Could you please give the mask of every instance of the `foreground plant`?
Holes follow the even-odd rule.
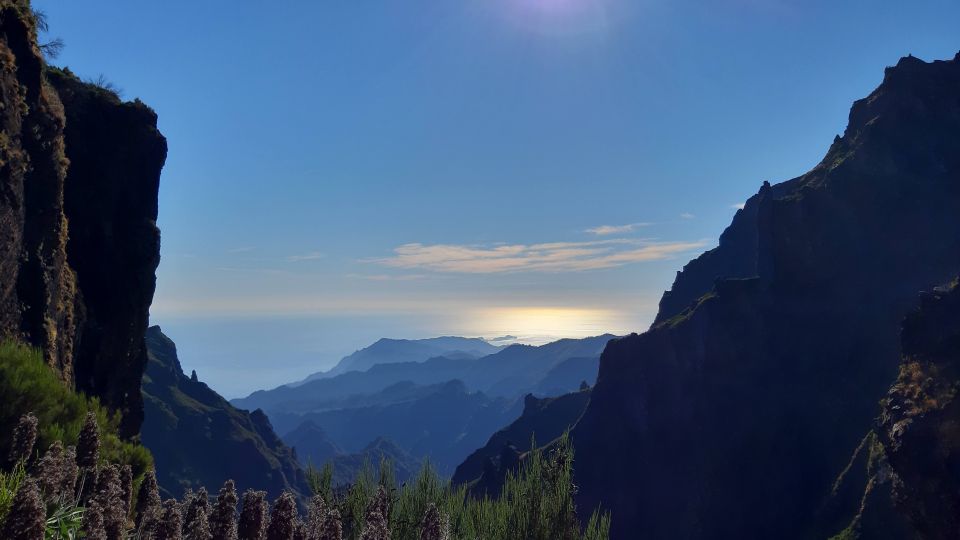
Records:
[[[0,343],[0,390],[19,399],[28,394],[29,402],[40,405],[35,414],[11,418],[9,409],[0,412],[11,427],[2,457],[16,460],[0,473],[0,540],[326,540],[439,540],[458,539],[513,540],[605,540],[609,535],[610,515],[595,512],[583,528],[572,500],[576,490],[572,482],[573,451],[566,435],[553,443],[548,451],[533,447],[514,471],[507,472],[500,497],[473,498],[464,487],[453,487],[426,464],[412,481],[398,487],[391,463],[381,462],[378,476],[368,462],[352,486],[334,489],[330,463],[320,471],[308,469],[308,480],[314,492],[305,521],[297,515],[297,502],[293,494],[283,494],[269,507],[265,492],[248,490],[243,494],[239,515],[236,485],[227,480],[212,506],[203,488],[181,500],[161,501],[155,473],[149,469],[150,457],[115,436],[116,419],[110,419],[97,404],[65,392],[33,350]],[[39,447],[47,450],[38,460],[34,450]],[[23,386],[23,380],[34,381],[34,386]]]
[[[321,533],[313,538],[325,539],[342,537],[351,540],[383,539],[400,540],[446,540],[450,539],[531,540],[599,540],[609,538],[610,514],[594,512],[584,528],[579,520],[574,502],[576,489],[572,481],[573,450],[565,434],[550,446],[549,450],[539,449],[532,440],[531,450],[516,471],[507,472],[501,496],[494,498],[486,497],[478,499],[470,496],[465,487],[453,487],[426,464],[411,482],[398,487],[391,475],[392,467],[382,462],[378,481],[371,465],[366,465],[352,486],[345,491],[326,490],[319,471],[312,469],[308,472],[315,490],[328,495],[315,495],[310,508],[310,532],[323,530],[319,523],[330,523],[328,516],[337,514],[337,536],[325,536]]]
[[[32,452],[38,436],[38,419],[31,412],[21,417],[14,432],[13,439],[8,459],[9,463],[13,464],[22,461],[26,462],[30,460]]]
[[[45,510],[36,481],[27,478],[20,486],[13,501],[2,530],[4,540],[39,540],[43,538],[46,526],[45,521]]]

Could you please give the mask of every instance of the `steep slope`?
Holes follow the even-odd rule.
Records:
[[[884,401],[877,431],[877,439],[894,479],[892,483],[894,504],[909,520],[921,537],[931,539],[954,539],[960,534],[960,401],[960,288],[955,280],[951,286],[924,296],[920,308],[906,319],[902,336],[903,358],[898,378]]]
[[[143,339],[155,282],[154,273],[159,260],[159,232],[156,226],[159,176],[166,157],[166,141],[156,128],[156,114],[141,102],[125,103],[109,92],[79,81],[67,72],[48,70],[36,44],[36,25],[27,1],[0,0],[0,94],[3,106],[0,116],[0,297],[0,336],[18,338],[41,348],[48,364],[57,369],[64,382],[122,413],[121,433],[128,438],[137,434],[143,416],[139,382],[147,359]],[[116,284],[123,284],[124,294],[116,294]]]
[[[573,432],[581,507],[588,508],[600,503],[612,511],[614,536],[624,538],[801,538],[821,535],[818,509],[872,424],[876,404],[896,374],[899,357],[898,327],[919,291],[947,281],[960,267],[960,59],[929,63],[908,56],[886,71],[883,82],[869,97],[854,103],[845,135],[836,139],[822,162],[807,174],[777,187],[766,184],[738,215],[719,248],[685,268],[664,300],[658,322],[646,333],[612,341],[601,356],[600,372],[587,410]]]
[[[228,479],[235,480],[239,489],[253,488],[265,490],[274,498],[287,489],[302,495],[310,494],[304,474],[297,461],[295,453],[276,436],[266,416],[259,409],[251,413],[233,407],[205,384],[197,380],[195,372],[191,378],[184,375],[177,354],[175,345],[156,325],[147,331],[149,364],[143,379],[145,414],[142,437],[143,444],[154,453],[159,485],[171,494],[178,496],[187,488],[206,487],[208,491],[215,491]]]
[[[589,387],[584,387],[579,391],[552,398],[539,399],[531,395],[527,395],[524,401],[524,410],[520,417],[505,428],[493,434],[485,445],[474,452],[456,468],[452,478],[453,484],[471,484],[471,491],[478,496],[486,494],[493,496],[499,493],[506,471],[520,462],[515,453],[529,449],[532,438],[540,444],[549,443],[575,424],[586,408],[590,394]],[[513,456],[514,459],[506,458],[502,456]]]
[[[593,357],[577,357],[568,359],[558,364],[545,374],[538,384],[534,393],[539,396],[558,396],[576,391],[585,383],[590,386],[595,383],[599,368],[599,356]]]

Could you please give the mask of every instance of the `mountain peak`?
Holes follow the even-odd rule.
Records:
[[[613,534],[650,537],[830,537],[837,533],[822,514],[824,498],[872,425],[900,362],[899,324],[916,302],[916,295],[960,273],[960,66],[957,60],[930,62],[907,56],[887,71],[882,83],[868,96],[853,103],[845,133],[815,168],[799,177],[766,187],[750,198],[721,237],[719,246],[687,264],[663,299],[655,325],[645,333],[610,342],[586,411],[573,430],[580,500],[585,506],[602,502],[614,514]],[[860,506],[863,491],[836,505]]]

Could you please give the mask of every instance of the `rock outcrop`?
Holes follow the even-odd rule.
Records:
[[[143,417],[139,383],[146,361],[144,334],[155,285],[155,270],[159,261],[159,231],[156,226],[159,176],[166,157],[166,141],[156,128],[156,114],[141,102],[122,102],[113,92],[79,80],[69,72],[48,68],[37,46],[36,23],[27,1],[0,0],[0,249],[0,336],[17,338],[41,348],[48,364],[57,370],[64,382],[122,413],[121,435],[131,438],[137,434]]]
[[[894,504],[907,518],[922,538],[931,539],[956,539],[960,533],[960,377],[960,286],[955,282],[950,286],[923,296],[919,309],[905,320],[902,336],[903,357],[898,378],[884,402],[877,430],[877,439],[891,471]]]
[[[661,303],[661,312],[650,331],[610,342],[601,358],[600,372],[587,410],[573,432],[579,501],[584,510],[599,504],[612,511],[615,538],[806,538],[833,535],[820,515],[838,476],[873,425],[877,405],[896,376],[900,359],[899,329],[902,318],[916,303],[916,294],[949,280],[960,271],[960,54],[955,60],[927,63],[909,56],[887,70],[882,83],[870,96],[854,104],[844,136],[837,137],[821,164],[801,177],[773,186],[766,183],[736,216],[718,248],[687,265]]]

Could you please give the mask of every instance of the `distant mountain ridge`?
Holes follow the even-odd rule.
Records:
[[[497,350],[494,354],[474,359],[452,359],[442,356],[415,362],[391,362],[376,364],[366,371],[347,372],[336,376],[317,379],[297,385],[257,391],[244,398],[230,400],[236,406],[248,409],[263,408],[268,414],[285,413],[301,413],[337,407],[339,401],[352,395],[377,393],[398,382],[406,381],[420,385],[429,385],[457,379],[461,381],[471,390],[480,391],[494,396],[517,397],[530,392],[554,391],[559,394],[576,390],[583,379],[592,385],[596,377],[596,367],[600,353],[613,335],[604,335],[579,339],[563,339],[540,346],[512,345]],[[570,373],[564,374],[562,364],[576,358],[582,359],[566,366]],[[546,379],[550,388],[540,385]]]
[[[330,370],[312,374],[290,386],[297,386],[313,380],[331,377],[351,371],[365,371],[378,364],[412,362],[421,362],[433,357],[443,356],[451,359],[476,358],[495,353],[502,347],[491,344],[481,338],[469,338],[453,336],[441,336],[441,337],[421,339],[400,339],[382,338],[374,343],[343,358]]]
[[[341,374],[255,393],[232,402],[236,407],[265,410],[279,433],[289,433],[284,439],[297,448],[302,462],[309,457],[319,466],[321,459],[331,459],[333,446],[346,454],[360,452],[370,441],[385,436],[415,459],[429,458],[443,474],[448,474],[496,431],[516,419],[522,410],[522,396],[531,392],[547,396],[577,391],[583,382],[589,385],[595,382],[600,353],[613,336],[608,334],[582,339],[563,339],[539,346],[517,344],[495,349],[495,353],[478,358],[452,359],[441,355],[424,361],[390,362],[374,364],[365,371],[346,371]],[[381,340],[365,350],[391,348],[397,344],[406,351],[424,351],[421,346],[411,347],[409,341]],[[463,345],[461,339],[442,345]]]

